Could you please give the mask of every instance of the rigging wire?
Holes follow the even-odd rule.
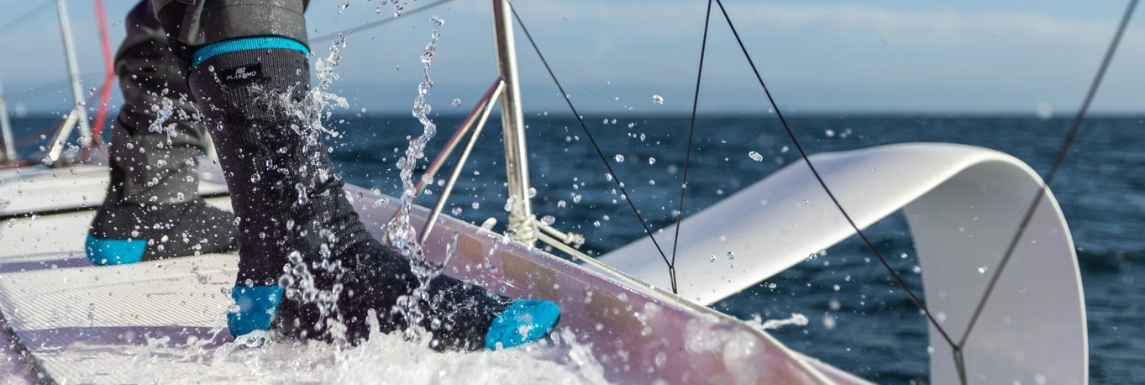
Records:
[[[1027,229],[1041,201],[1045,196],[1049,186],[1054,179],[1077,136],[1082,122],[1121,40],[1137,4],[1139,0],[1130,0],[1114,36],[1093,79],[1082,104],[1074,118],[1067,134],[1055,157],[1052,165],[1022,220],[1018,230],[1012,239],[998,267],[991,278],[959,344],[965,344],[982,312],[1004,269],[1012,257],[1021,238]]]
[[[532,46],[569,107],[592,146],[607,169],[613,180],[621,191],[622,195],[650,238],[665,263],[671,266],[672,264],[654,236],[649,226],[634,204],[619,177],[612,168],[603,152],[588,129],[582,117],[577,111],[545,58],[537,45],[511,2],[507,2],[511,12]],[[671,273],[671,284],[673,293],[677,293],[677,285],[675,279],[674,268],[670,267]]]
[[[10,32],[17,27],[31,20],[40,13],[50,8],[50,0],[43,0],[40,4],[33,8],[14,18],[0,27],[0,36],[1,36]]]
[[[704,30],[696,79],[696,83],[691,114],[685,160],[679,199],[678,204],[676,226],[673,241],[671,262],[669,266],[672,281],[675,282],[675,266],[680,229],[684,215],[683,212],[684,202],[690,166],[690,160],[693,144],[695,126],[697,109],[702,77],[704,60],[706,52],[712,5],[712,0],[708,0],[704,26]]]
[[[347,30],[329,34],[310,39],[309,42],[311,44],[328,41],[332,41],[340,35],[347,35],[375,28],[398,19],[398,17],[392,17],[361,25]],[[450,2],[455,0],[442,0],[432,4],[426,5],[413,10],[404,12],[401,14],[407,16],[420,13]]]
[[[762,78],[748,51],[724,6],[721,0],[715,0],[753,72],[766,95],[768,100],[789,137],[814,176],[837,208],[866,246],[876,257],[899,286],[910,298],[913,303],[921,310],[925,316],[952,348],[956,346],[953,340],[937,321],[924,304],[909,288],[905,282],[889,264],[873,244],[859,228],[837,199],[810,160],[807,154],[793,132]]]

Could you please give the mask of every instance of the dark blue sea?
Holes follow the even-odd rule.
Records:
[[[1134,383],[1145,377],[1145,278],[1138,282],[1136,272],[1145,267],[1145,117],[1096,117],[1087,119],[1052,188],[1068,220],[1077,247],[1085,293],[1089,330],[1091,377],[1094,384]],[[855,237],[829,249],[826,256],[797,266],[750,289],[715,304],[714,308],[746,320],[757,314],[775,320],[799,312],[812,321],[806,326],[787,326],[772,333],[790,347],[878,383],[907,384],[928,381],[927,327],[924,318],[884,271]],[[644,235],[630,208],[609,192],[615,186],[584,132],[572,117],[530,113],[526,115],[531,180],[538,191],[533,206],[538,215],[554,215],[556,227],[586,234],[586,249],[595,254],[617,248]],[[1071,121],[1067,118],[987,116],[821,116],[788,118],[800,141],[810,153],[846,150],[900,142],[933,141],[961,143],[991,148],[1015,155],[1045,175]],[[673,223],[690,120],[685,116],[585,115],[590,130],[643,216],[656,229]],[[691,215],[800,158],[774,115],[706,115],[698,119],[684,214]],[[395,161],[404,150],[409,136],[421,134],[420,124],[407,114],[334,116],[328,123],[344,135],[330,140],[334,147],[333,158],[349,182],[399,195]],[[504,223],[505,171],[498,117],[493,116],[446,207],[459,217],[478,224],[492,216]],[[889,261],[916,293],[922,290],[907,224],[900,213],[871,226],[866,232],[883,255],[909,255]],[[60,119],[53,117],[15,119],[16,136],[22,154],[30,154],[42,145],[41,131]],[[464,117],[436,116],[439,132],[430,145],[432,157]],[[441,189],[436,187],[419,202],[431,206]],[[820,321],[828,313],[839,320],[832,328]],[[751,159],[750,150],[763,155],[763,162]],[[832,299],[842,304],[838,311],[830,309]]]

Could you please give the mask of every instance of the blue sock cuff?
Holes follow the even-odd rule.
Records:
[[[232,336],[238,337],[259,330],[269,330],[284,292],[282,287],[276,285],[272,286],[235,286],[231,295],[238,307],[238,312],[228,312],[228,326]]]
[[[560,316],[560,309],[554,302],[545,300],[525,300],[519,299],[513,301],[505,310],[494,319],[486,336],[485,347],[490,350],[494,350],[513,347],[537,340],[546,336],[559,320]]]
[[[143,239],[103,239],[97,238],[89,234],[85,241],[85,254],[94,265],[114,265],[138,263],[141,262],[146,249],[147,241]]]
[[[261,36],[257,37],[247,37],[224,40],[204,46],[193,53],[192,63],[189,67],[193,69],[206,60],[219,55],[241,51],[252,50],[260,50],[277,49],[294,50],[302,53],[308,55],[309,51],[305,44],[293,39],[276,36]]]

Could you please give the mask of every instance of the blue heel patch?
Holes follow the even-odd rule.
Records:
[[[92,263],[99,266],[106,265],[114,265],[138,263],[142,260],[147,243],[147,241],[142,239],[103,239],[97,238],[89,234],[86,239],[85,244],[85,253]]]
[[[485,347],[490,350],[495,350],[514,347],[545,337],[558,321],[560,316],[560,309],[554,302],[545,300],[523,300],[519,299],[514,301],[503,312],[494,319],[486,337]]]
[[[230,333],[236,338],[258,330],[264,331],[269,330],[284,292],[282,287],[276,285],[272,286],[235,286],[231,295],[238,307],[237,312],[229,312],[227,316]]]

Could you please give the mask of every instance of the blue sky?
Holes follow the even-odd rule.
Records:
[[[767,1],[725,0],[728,8],[780,106],[788,112],[1035,113],[1039,105],[1050,105],[1057,114],[1069,114],[1077,108],[1127,2],[1118,0],[1067,1],[1047,0],[932,2],[904,1]],[[518,0],[517,6],[558,76],[581,109],[604,113],[686,112],[690,107],[706,2],[699,0]],[[431,14],[446,19],[431,74],[436,82],[430,100],[439,112],[465,112],[495,78],[487,0],[457,0],[426,13],[402,16],[383,27],[349,36],[335,90],[352,101],[351,111],[408,111],[421,75],[418,57],[429,38]],[[18,104],[30,111],[66,110],[68,94],[59,82],[67,76],[54,10],[50,8],[13,30],[0,32],[0,74],[12,108]],[[700,105],[706,111],[766,111],[765,100],[721,17],[713,20]],[[1105,112],[1145,112],[1145,20],[1135,18],[1093,108]],[[392,16],[392,4],[378,9],[381,0],[349,0],[349,7],[339,13],[341,1],[315,0],[308,14],[312,38]],[[522,77],[527,112],[565,113],[566,107],[518,28]],[[102,65],[90,0],[69,0],[72,20],[86,89],[100,85]],[[113,43],[123,37],[122,17],[133,1],[107,1]],[[5,23],[44,1],[0,0],[0,23]],[[315,54],[326,55],[329,42],[313,45]],[[406,3],[407,10],[431,4],[432,0]],[[652,95],[663,95],[664,105],[652,104]],[[461,107],[450,106],[454,97],[462,101]]]

